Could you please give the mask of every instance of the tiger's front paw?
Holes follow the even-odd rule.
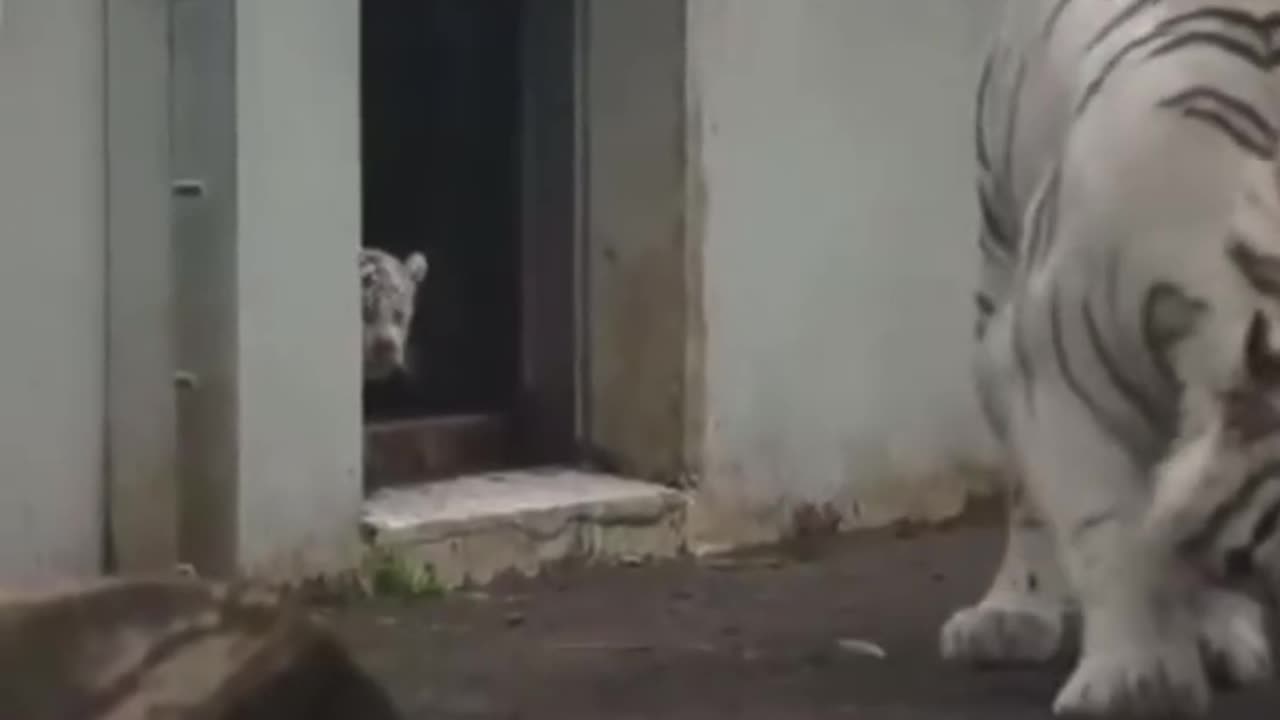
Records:
[[[981,665],[990,664],[1028,664],[1045,662],[1053,658],[1059,648],[1063,634],[1063,613],[1047,609],[1031,607],[1007,607],[996,605],[982,604],[955,612],[941,630],[941,653],[945,660]]]
[[[1199,609],[1199,641],[1201,650],[1212,677],[1228,687],[1241,687],[1270,680],[1273,676],[1273,661],[1262,608],[1249,597],[1236,593],[1213,589],[1207,590]]]
[[[1055,700],[1053,711],[1058,717],[1085,718],[1131,717],[1136,718],[1198,717],[1207,714],[1211,700],[1211,693],[1198,648],[1194,642],[1162,642],[1152,647],[1113,648],[1085,655]]]

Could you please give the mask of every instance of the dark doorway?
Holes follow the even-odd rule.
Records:
[[[365,387],[368,459],[401,481],[502,465],[565,459],[573,430],[573,192],[574,84],[572,0],[413,0],[365,0],[361,3],[364,242],[404,256],[417,249],[426,253],[430,268],[420,294],[409,346],[409,376]]]
[[[431,268],[421,292],[411,346],[410,377],[368,388],[365,408],[370,419],[506,412],[514,402],[519,363],[520,15],[520,0],[415,0],[411,2],[366,1],[362,3],[362,64],[364,240],[402,256],[419,249],[427,254]]]

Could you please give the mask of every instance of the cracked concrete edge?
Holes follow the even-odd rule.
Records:
[[[685,530],[688,514],[688,497],[671,491],[655,497],[630,499],[623,502],[597,502],[562,508],[531,510],[511,517],[441,523],[437,526],[394,530],[377,536],[377,544],[396,548],[413,561],[430,567],[441,586],[450,589],[470,584],[483,585],[510,571],[530,577],[552,562],[575,559],[596,562],[640,561],[676,557],[686,551]]]
[[[449,519],[427,522],[396,525],[378,518],[366,518],[363,523],[380,542],[395,543],[438,542],[461,536],[492,531],[512,527],[522,528],[531,534],[550,536],[560,533],[568,524],[576,522],[598,522],[613,525],[647,525],[674,511],[683,511],[688,501],[682,494],[672,491],[657,494],[620,499],[595,500],[558,506],[529,509],[509,514]]]

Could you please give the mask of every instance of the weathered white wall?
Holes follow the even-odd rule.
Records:
[[[97,573],[101,567],[104,393],[104,254],[103,3],[80,0],[6,0],[0,28],[0,284],[0,478],[0,583],[26,582]]]
[[[972,286],[976,273],[976,216],[972,187],[972,101],[981,55],[1002,0],[694,0],[689,3],[689,101],[693,171],[703,184],[707,410],[704,485],[723,532],[739,540],[775,530],[800,504],[830,505],[851,524],[873,524],[906,516],[936,516],[957,510],[970,483],[959,468],[985,451],[967,367],[973,318]]]
[[[358,290],[354,267],[360,230],[358,3],[347,0],[239,0],[236,6],[238,234],[239,451],[238,564],[247,570],[285,576],[337,568],[349,561],[357,531],[361,498],[360,453],[361,436]]]

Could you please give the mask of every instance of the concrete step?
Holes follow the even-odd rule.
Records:
[[[379,545],[393,548],[412,561],[430,565],[438,580],[446,589],[465,584],[482,585],[508,570],[533,575],[548,563],[568,559],[609,562],[641,560],[674,556],[683,551],[687,505],[685,495],[671,489],[608,475],[568,469],[540,469],[475,474],[448,480],[378,489],[365,503],[363,526]]]

